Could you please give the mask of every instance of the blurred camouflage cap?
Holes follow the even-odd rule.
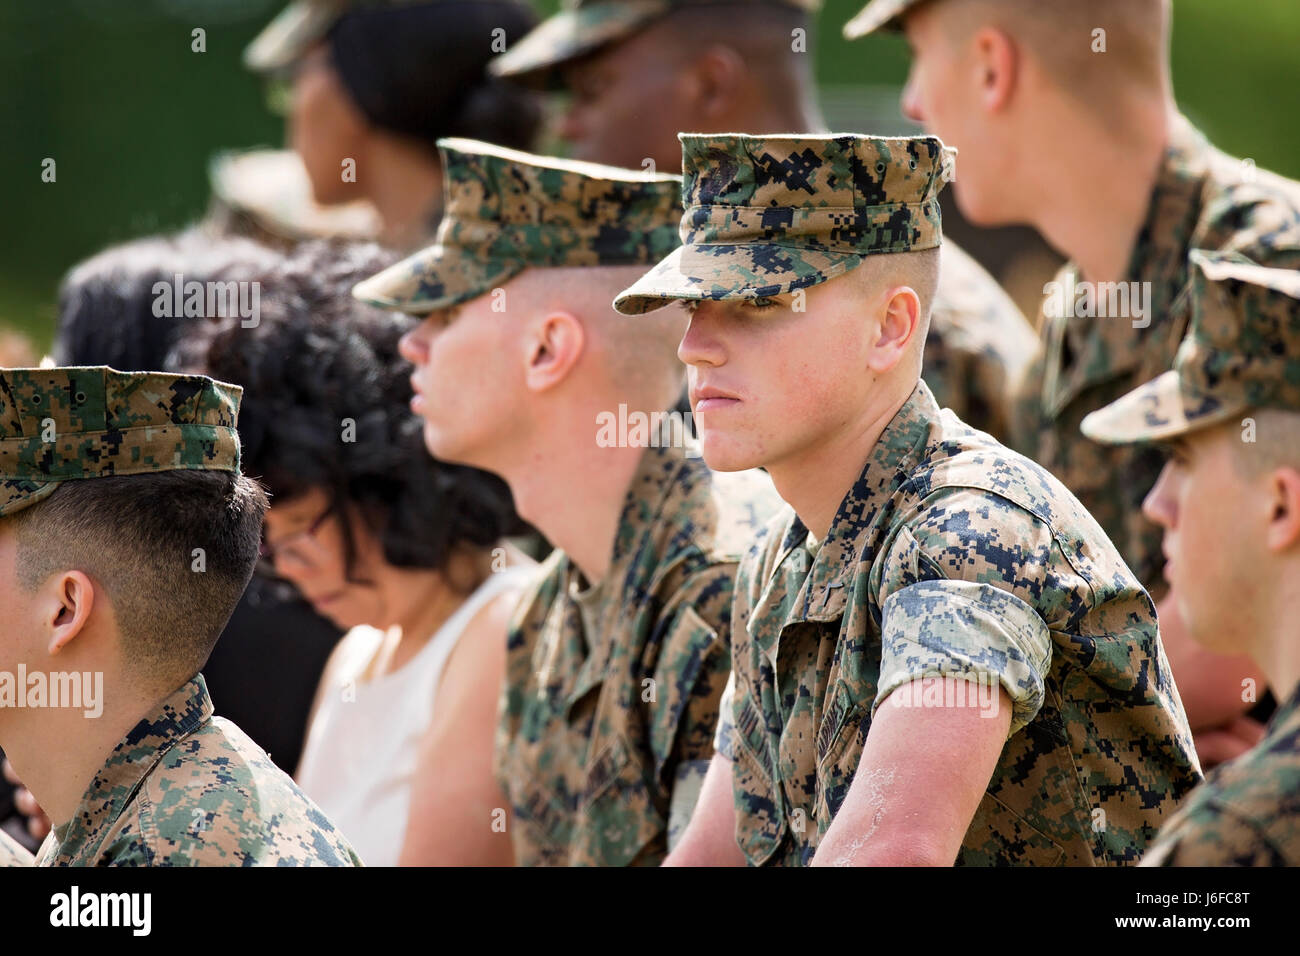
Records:
[[[1163,440],[1228,420],[1253,407],[1272,407],[1300,412],[1300,271],[1261,266],[1236,253],[1191,252],[1192,327],[1179,348],[1173,369],[1087,416],[1080,426],[1085,435],[1097,441],[1113,444]]]
[[[680,228],[683,245],[615,299],[616,310],[633,315],[663,307],[676,299],[743,299],[777,295],[821,283],[853,268],[867,255],[925,250],[942,244],[939,192],[951,177],[956,152],[934,137],[888,138],[853,135],[771,137],[740,134],[678,134],[683,145],[684,207]]]
[[[429,2],[429,0],[292,0],[246,47],[243,56],[245,67],[256,72],[269,72],[285,68],[297,61],[315,44],[326,37],[337,20],[348,10],[369,7],[410,5]]]
[[[48,497],[62,481],[178,470],[212,470],[239,473],[240,448],[236,425],[242,389],[201,376],[145,372],[127,373],[103,367],[0,369],[0,516],[14,514]]]
[[[434,244],[353,287],[353,296],[372,305],[421,315],[476,298],[529,267],[582,267],[653,264],[677,246],[681,191],[680,177],[534,155],[472,140],[449,138],[438,141],[443,163],[445,190],[444,216]]]
[[[489,68],[493,74],[540,86],[551,78],[556,67],[594,52],[607,45],[630,36],[652,21],[677,8],[737,3],[781,6],[812,12],[820,8],[821,0],[562,0],[560,11],[540,24],[521,40],[490,63]]]
[[[232,212],[246,216],[261,229],[278,239],[297,240],[316,238],[352,240],[373,240],[380,234],[381,222],[378,212],[369,200],[357,199],[336,205],[324,206],[315,201],[309,176],[300,157],[292,150],[257,149],[220,151],[209,162],[209,179],[214,199]]]
[[[901,29],[901,15],[909,9],[917,6],[925,0],[870,0],[863,9],[844,25],[842,32],[846,39],[856,39],[881,29],[897,32]]]

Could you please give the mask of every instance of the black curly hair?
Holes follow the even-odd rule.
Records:
[[[395,257],[375,244],[318,241],[299,245],[260,277],[260,319],[248,329],[237,320],[205,324],[186,337],[173,355],[172,364],[201,371],[245,388],[239,419],[245,473],[259,477],[275,498],[288,501],[315,487],[328,494],[331,510],[354,509],[380,540],[386,560],[394,566],[442,569],[457,548],[483,549],[527,528],[515,513],[508,488],[496,475],[432,459],[424,445],[421,420],[409,410],[411,366],[398,355],[398,340],[414,323],[414,319],[363,305],[349,295],[352,285],[390,265]],[[343,527],[348,573],[352,580],[356,550],[346,520]]]

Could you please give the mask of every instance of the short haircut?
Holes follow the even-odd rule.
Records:
[[[920,303],[919,338],[924,341],[937,294],[942,253],[939,247],[930,249],[865,256],[860,264],[849,273],[864,291],[874,291],[886,285],[907,285],[916,292]]]
[[[740,55],[769,95],[781,98],[792,97],[813,88],[812,53],[795,50],[793,30],[805,30],[806,42],[805,51],[813,51],[813,26],[806,11],[781,3],[721,3],[689,4],[673,7],[661,20],[671,28],[675,55],[682,61],[692,58],[714,44],[732,47]]]
[[[246,329],[237,321],[205,324],[178,349],[172,363],[245,388],[239,422],[246,472],[261,479],[275,498],[290,500],[314,488],[326,493],[331,508],[356,514],[380,540],[386,561],[397,567],[443,569],[457,548],[485,548],[528,529],[515,513],[509,489],[500,478],[474,468],[442,462],[430,457],[423,440],[423,422],[409,410],[411,366],[397,353],[400,337],[416,323],[413,318],[364,305],[350,295],[351,286],[391,265],[394,255],[371,243],[342,244],[321,241],[302,244],[260,276],[260,322]],[[349,521],[341,522],[349,578],[354,572],[356,550]]]
[[[1096,91],[1139,82],[1154,88],[1162,84],[1169,71],[1170,0],[947,0],[943,0],[949,33],[957,39],[967,38],[982,25],[996,25],[1025,46],[1063,90],[1094,110],[1109,110],[1112,105],[1095,97]],[[1105,52],[1094,52],[1096,30],[1105,30]]]
[[[1265,472],[1280,468],[1300,469],[1300,412],[1275,408],[1255,408],[1244,411],[1223,424],[1229,432],[1239,433],[1240,447],[1234,450],[1233,461],[1242,477],[1255,477]],[[1253,423],[1253,441],[1245,441],[1245,428],[1241,422],[1250,418]]]
[[[202,669],[247,585],[256,565],[267,498],[258,483],[226,471],[189,470],[63,481],[49,497],[3,520],[15,532],[20,583],[31,591],[60,571],[79,570],[87,574],[111,601],[120,635],[123,659],[142,684],[161,691],[173,689]]]

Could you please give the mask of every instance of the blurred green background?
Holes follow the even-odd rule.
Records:
[[[282,121],[267,111],[264,86],[239,63],[243,47],[284,3],[273,0],[0,0],[0,205],[4,254],[0,258],[0,327],[17,327],[46,348],[53,334],[55,286],[66,269],[108,244],[187,224],[204,213],[208,198],[206,171],[208,157],[217,149],[282,142]],[[1300,0],[1260,0],[1231,4],[1218,0],[1175,0],[1174,69],[1176,93],[1184,111],[1223,149],[1296,179],[1300,172]],[[850,44],[841,39],[839,28],[861,6],[857,0],[828,0],[819,18],[814,48],[831,122],[863,103],[862,112],[898,126],[871,130],[888,134],[904,129],[897,115],[897,94],[908,68],[905,44],[895,36],[872,37]],[[57,182],[41,182],[42,161],[48,156],[57,162]],[[206,30],[206,53],[191,52],[191,30]]]

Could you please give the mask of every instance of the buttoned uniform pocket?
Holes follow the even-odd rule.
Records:
[[[636,759],[626,738],[620,734],[611,738],[594,757],[589,765],[579,813],[580,824],[573,840],[570,862],[575,865],[624,866],[631,864],[657,865],[667,853],[667,817],[657,804],[653,769],[646,761]]]

